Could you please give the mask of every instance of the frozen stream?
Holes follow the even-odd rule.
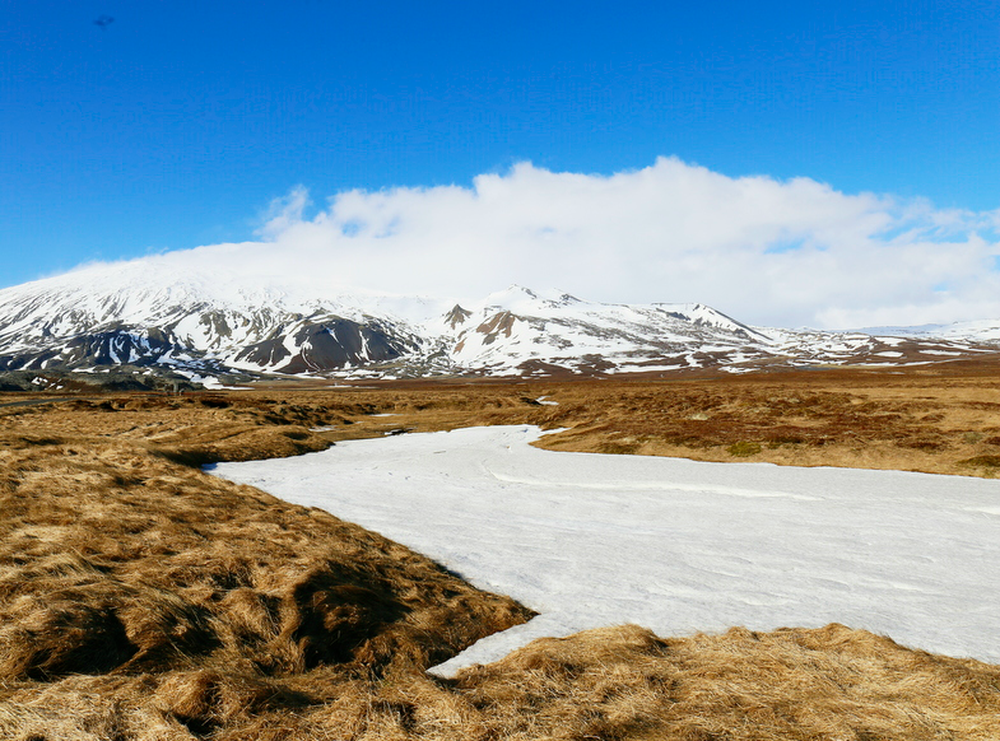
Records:
[[[230,480],[254,485],[288,501],[318,507],[383,534],[437,560],[480,587],[511,596],[542,614],[528,624],[486,639],[441,667],[441,672],[495,660],[536,637],[566,635],[586,628],[625,623],[638,623],[663,636],[723,630],[735,624],[765,631],[783,626],[818,627],[834,621],[888,635],[904,645],[1000,664],[1000,614],[996,594],[1000,571],[1000,481],[910,473],[826,468],[794,468],[755,463],[700,463],[681,459],[548,452],[528,445],[541,434],[536,427],[477,428],[340,443],[326,451],[293,458],[218,465],[213,472]]]

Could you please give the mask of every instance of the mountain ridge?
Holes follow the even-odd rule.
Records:
[[[772,368],[835,364],[888,364],[929,363],[1000,350],[1000,322],[971,322],[932,334],[923,327],[893,335],[754,327],[700,303],[625,304],[590,302],[560,291],[539,292],[516,284],[473,303],[333,286],[318,291],[303,281],[262,277],[211,276],[185,270],[151,269],[159,263],[140,261],[100,265],[0,290],[0,372],[51,371],[96,372],[128,366],[149,373],[166,373],[213,384],[273,376],[322,376],[344,378],[399,378],[457,376],[535,376],[559,374],[673,373],[710,369],[736,373]]]

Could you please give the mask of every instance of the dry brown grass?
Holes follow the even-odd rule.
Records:
[[[688,380],[383,385],[369,389],[291,388],[175,396],[123,394],[66,399],[36,406],[0,406],[0,739],[537,739],[1000,739],[1000,668],[921,653],[843,626],[661,639],[637,627],[613,628],[538,642],[491,666],[474,668],[447,682],[423,672],[480,637],[527,619],[531,612],[503,597],[482,593],[428,560],[386,539],[314,509],[300,508],[202,473],[201,463],[291,455],[324,448],[339,439],[482,424],[529,423],[570,429],[542,440],[553,449],[688,456],[705,460],[740,459],[991,475],[1000,468],[1000,394],[991,368],[959,368],[947,373],[880,374],[854,371]],[[535,403],[544,394],[559,406]]]
[[[840,371],[786,373],[748,377],[630,384],[606,382],[601,391],[560,388],[551,398],[565,403],[564,417],[557,423],[572,429],[543,439],[540,446],[555,450],[676,456],[709,461],[754,460],[786,465],[872,468],[992,477],[1000,468],[1000,395],[993,366],[906,372]]]
[[[8,697],[52,697],[57,687],[101,687],[94,710],[106,726],[110,707],[146,708],[149,693],[160,697],[161,724],[176,721],[196,734],[223,727],[272,706],[312,702],[287,682],[317,670],[341,676],[377,676],[403,667],[417,671],[449,657],[481,637],[526,620],[532,614],[509,599],[480,592],[432,562],[388,540],[318,510],[288,505],[256,490],[218,480],[190,464],[216,459],[292,454],[328,445],[299,423],[334,422],[333,417],[305,418],[297,407],[255,399],[240,400],[236,409],[220,398],[129,397],[68,401],[47,406],[6,408],[2,417],[0,503],[0,671]],[[20,718],[25,714],[8,699],[3,712]],[[46,735],[44,716],[37,732]]]
[[[886,638],[834,624],[818,630],[786,629],[760,634],[736,627],[725,634],[663,639],[635,626],[590,631],[565,639],[542,639],[492,665],[465,670],[455,681],[466,697],[511,738],[610,739],[724,739],[728,740],[793,739],[994,739],[1000,734],[1000,668],[905,649]]]

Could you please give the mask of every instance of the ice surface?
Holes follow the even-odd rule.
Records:
[[[1000,663],[1000,614],[995,605],[996,574],[1000,572],[1000,481],[901,472],[787,467],[749,463],[713,464],[678,459],[549,452],[528,445],[541,434],[536,427],[475,428],[342,443],[326,451],[293,458],[217,465],[215,474],[257,486],[291,502],[317,507],[381,533],[435,559],[482,588],[510,595],[542,614],[527,624],[483,640],[439,669],[446,673],[468,664],[490,662],[536,637],[565,635],[587,628],[632,622],[666,635],[723,630],[735,624],[764,631],[784,626],[818,627],[834,621],[884,634],[912,647]]]

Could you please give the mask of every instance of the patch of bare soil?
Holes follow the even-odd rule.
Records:
[[[481,637],[529,619],[532,612],[504,597],[482,593],[428,559],[332,515],[292,505],[201,472],[202,463],[301,454],[346,439],[487,424],[527,423],[568,430],[542,440],[551,449],[678,455],[706,460],[763,460],[801,465],[842,465],[992,476],[1000,466],[1000,396],[991,367],[957,367],[944,374],[840,371],[689,380],[377,385],[373,388],[276,388],[190,395],[118,394],[72,398],[38,394],[45,404],[4,406],[28,397],[0,394],[0,738],[21,739],[564,739],[991,739],[1000,737],[1000,667],[908,650],[884,638],[838,626],[661,639],[638,627],[607,628],[559,640],[540,640],[491,666],[468,669],[452,680],[435,679],[424,671]]]

